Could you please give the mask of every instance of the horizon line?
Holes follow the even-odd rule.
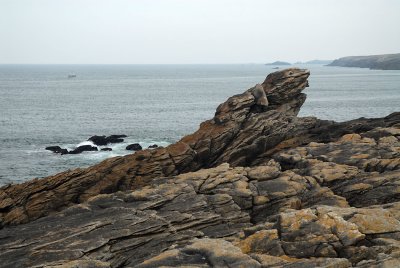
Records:
[[[243,62],[241,63],[0,63],[0,65],[271,65],[271,63],[269,62],[261,63]],[[297,61],[292,63],[288,61],[291,65],[298,64],[303,64],[309,62],[307,61]],[[334,61],[332,60],[320,60],[323,61]]]

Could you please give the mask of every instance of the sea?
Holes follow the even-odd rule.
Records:
[[[70,169],[90,166],[108,158],[133,153],[124,149],[128,144],[139,143],[145,148],[153,144],[166,146],[197,130],[202,121],[212,118],[218,105],[232,95],[240,93],[264,80],[267,74],[275,71],[272,67],[261,64],[237,64],[233,65],[0,65],[0,186],[11,183],[19,183],[30,179],[48,176]],[[308,97],[299,116],[315,116],[322,119],[342,121],[363,117],[381,117],[400,110],[400,71],[374,70],[357,68],[331,67],[320,65],[297,65],[297,67],[310,69],[309,87],[304,91]],[[90,144],[87,139],[94,135],[111,135],[124,134],[128,136],[124,142],[111,145],[112,151],[86,152],[76,155],[60,155],[45,150],[46,146],[58,145],[64,148],[72,149],[79,145]],[[77,77],[67,78],[73,73]]]

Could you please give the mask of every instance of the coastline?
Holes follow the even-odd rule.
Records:
[[[92,167],[63,172],[46,178],[0,188],[0,237],[5,238],[0,248],[4,253],[0,257],[5,267],[16,265],[50,265],[63,264],[93,267],[123,266],[150,267],[211,263],[217,266],[224,262],[233,265],[241,263],[249,267],[259,267],[264,263],[275,262],[284,266],[292,263],[312,265],[334,263],[342,266],[353,264],[368,265],[389,264],[398,262],[396,247],[398,242],[396,236],[389,242],[387,235],[400,234],[400,218],[395,212],[399,205],[397,201],[400,160],[397,154],[400,147],[400,113],[395,113],[383,118],[368,119],[362,118],[340,123],[309,117],[296,117],[307,96],[302,92],[308,85],[309,71],[292,68],[270,74],[260,86],[266,95],[254,93],[257,86],[230,98],[219,106],[213,118],[202,123],[197,131],[166,147],[141,151],[127,156],[108,159]],[[16,248],[12,246],[26,236],[31,233],[25,246]],[[356,256],[352,253],[362,250],[366,254]],[[189,258],[189,252],[193,253],[200,258]],[[44,240],[38,241],[50,233],[54,234]],[[53,257],[47,257],[50,252],[57,252]],[[258,101],[266,96],[268,102]],[[378,252],[386,255],[377,258]],[[42,224],[42,229],[32,232]],[[310,239],[301,239],[304,234]]]

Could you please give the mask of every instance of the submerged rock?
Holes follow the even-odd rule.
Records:
[[[102,148],[101,151],[112,151],[112,148],[111,148],[105,147],[107,148]]]
[[[44,149],[47,150],[51,151],[55,153],[61,153],[64,149],[59,146],[49,146]]]
[[[131,144],[127,146],[126,145],[126,150],[129,150],[138,151],[142,150],[142,146],[138,143],[133,143],[135,144]]]
[[[102,146],[107,145],[107,143],[106,136],[102,135],[104,136],[98,136],[97,135],[90,137],[88,140],[88,141],[92,141],[95,145]]]
[[[94,146],[88,145],[83,145],[81,146],[80,146],[71,151],[69,151],[69,154],[79,154],[85,151],[98,151],[98,148]]]
[[[99,136],[96,135],[89,138],[88,141],[92,141],[95,145],[99,146],[103,146],[112,143],[120,143],[124,141],[123,138],[128,137],[125,135],[121,135]]]
[[[300,118],[296,116],[307,97],[302,92],[308,85],[309,71],[293,68],[270,74],[263,83],[229,99],[218,107],[214,117],[202,123],[198,131],[165,148],[146,149],[123,157],[110,158],[90,168],[68,171],[46,178],[0,188],[0,260],[3,267],[156,267],[395,267],[400,263],[400,113],[395,113],[383,118],[371,119],[362,118],[340,123],[309,117]]]
[[[62,148],[59,146],[48,146],[50,147],[46,147],[45,149],[53,152],[54,153],[61,153],[59,154],[64,155],[69,153],[67,149]]]
[[[149,146],[147,147],[151,149],[152,149],[160,147],[156,144],[154,144]]]
[[[69,151],[66,149],[61,149],[60,151],[61,155],[69,154]]]

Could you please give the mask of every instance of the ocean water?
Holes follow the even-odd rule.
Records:
[[[109,157],[133,153],[125,150],[127,144],[138,142],[145,148],[154,143],[165,146],[196,130],[201,122],[212,117],[218,104],[226,100],[229,96],[239,93],[256,84],[262,82],[267,74],[274,71],[270,66],[253,64],[241,65],[0,65],[0,185],[21,182],[31,178],[48,176],[69,169],[89,166]],[[311,70],[310,87],[305,90],[308,96],[299,116],[316,116],[320,118],[341,121],[362,117],[381,117],[400,110],[400,71],[383,71],[353,68],[327,67],[320,65],[299,66]],[[77,155],[58,155],[45,150],[45,146],[58,145],[71,149],[80,144],[87,144],[87,139],[93,135],[110,135],[113,134],[124,134],[128,135],[124,143],[111,145],[113,152],[87,152]],[[69,73],[75,73],[77,78],[68,78]]]

